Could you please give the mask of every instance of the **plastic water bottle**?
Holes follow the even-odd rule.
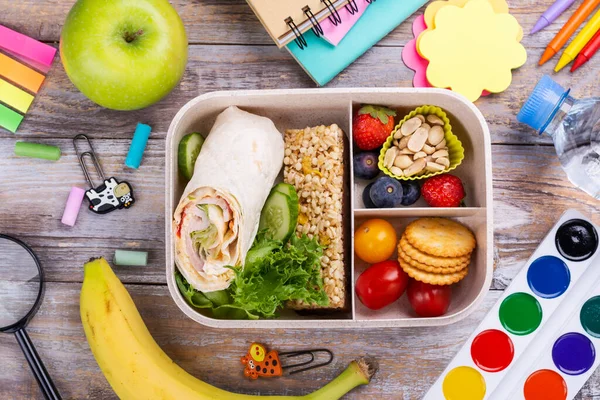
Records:
[[[590,98],[579,100],[569,96],[570,89],[566,90],[545,74],[541,79],[520,111],[517,117],[518,121],[524,123],[537,130],[539,134],[546,133],[552,137],[557,155],[570,181],[575,185],[595,198],[600,199],[600,97]]]

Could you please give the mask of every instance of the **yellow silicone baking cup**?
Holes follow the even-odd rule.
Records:
[[[416,180],[423,179],[442,174],[447,173],[457,168],[462,162],[464,158],[464,149],[461,142],[455,134],[453,134],[450,122],[445,112],[439,107],[428,105],[424,105],[413,110],[398,123],[382,147],[378,160],[378,168],[390,177],[400,180]],[[384,165],[384,159],[386,151],[391,147],[393,142],[395,133],[399,130],[403,123],[419,114],[426,116],[433,114],[441,118],[444,122],[444,131],[448,149],[450,165],[445,171],[431,172],[409,177],[403,176],[398,176],[390,172]]]

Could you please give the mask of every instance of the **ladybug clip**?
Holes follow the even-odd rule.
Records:
[[[285,369],[290,375],[313,369],[328,365],[333,361],[334,356],[332,352],[326,349],[317,349],[286,352],[278,353],[275,349],[267,352],[264,345],[257,343],[252,343],[248,352],[245,356],[241,357],[242,364],[245,365],[244,375],[252,379],[256,379],[259,377],[275,377],[283,375]],[[302,357],[302,361],[295,364],[281,364],[280,356],[284,360],[296,357]],[[320,353],[327,354],[328,360],[320,363],[314,363]]]

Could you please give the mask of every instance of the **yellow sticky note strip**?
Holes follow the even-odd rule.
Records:
[[[37,93],[39,90],[43,82],[45,77],[38,72],[1,53],[0,54],[0,76],[1,76],[32,92]]]
[[[23,113],[27,112],[34,98],[33,96],[20,89],[4,80],[0,78],[0,101]]]
[[[446,6],[439,10],[435,18],[435,29],[422,34],[420,44],[421,53],[429,62],[427,70],[427,79],[434,87],[449,88],[464,95],[471,101],[477,100],[484,89],[495,94],[506,90],[512,81],[512,69],[522,66],[527,60],[526,50],[516,39],[520,26],[514,17],[509,14],[496,14],[493,8],[487,0],[471,0],[462,8],[455,6]]]

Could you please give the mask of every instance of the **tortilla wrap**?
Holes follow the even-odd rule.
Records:
[[[175,261],[180,272],[195,289],[204,292],[218,291],[229,287],[236,273],[227,266],[242,268],[247,253],[253,242],[257,232],[262,208],[283,165],[284,151],[283,137],[270,119],[249,113],[232,106],[220,114],[203,145],[195,164],[193,177],[187,185],[174,214],[173,233],[175,240]]]

